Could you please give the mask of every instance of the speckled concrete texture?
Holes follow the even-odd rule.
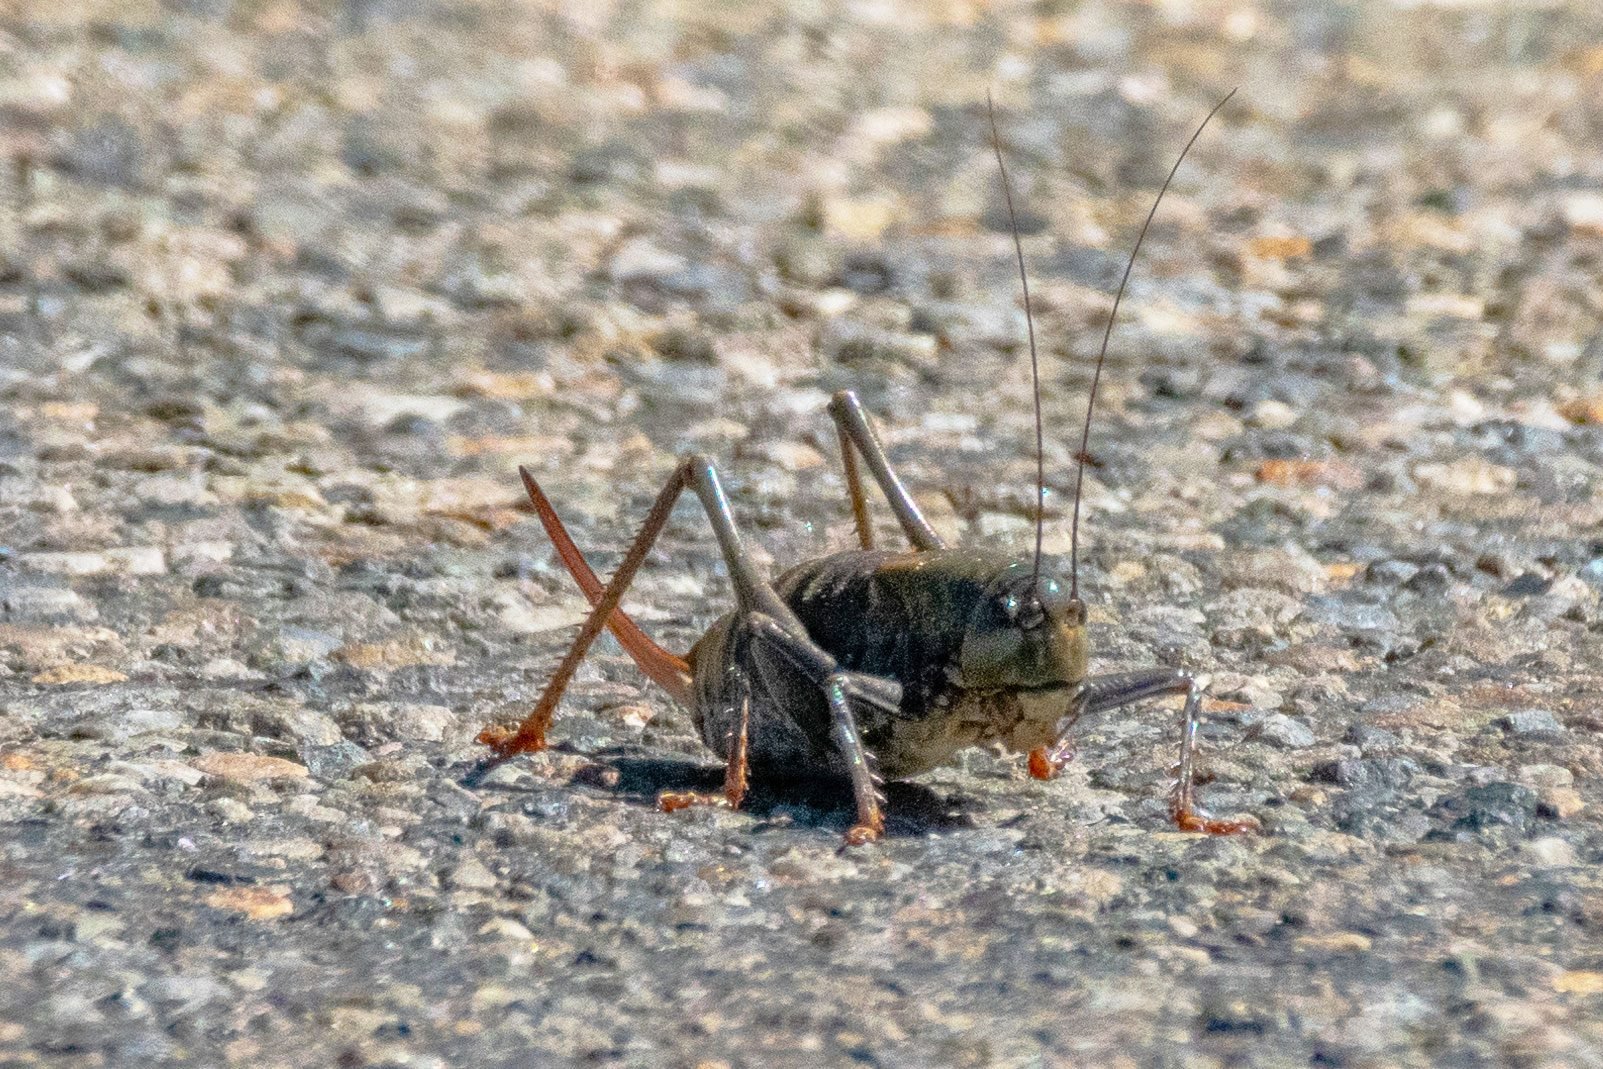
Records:
[[[1591,3],[1274,0],[474,3],[442,0],[20,0],[0,10],[0,1062],[7,1066],[508,1067],[1603,1066],[1603,708],[1603,499],[1603,14]],[[658,790],[716,786],[720,773],[689,721],[605,639],[583,668],[554,728],[555,748],[464,789],[480,727],[524,714],[584,611],[522,499],[515,465],[530,464],[602,571],[610,570],[680,452],[710,452],[765,570],[852,543],[826,398],[856,388],[936,527],[958,541],[1028,550],[1034,457],[1022,308],[984,111],[993,92],[1017,193],[1044,352],[1048,553],[1061,556],[1089,371],[1126,252],[1174,155],[1206,110],[1239,84],[1164,201],[1115,332],[1089,455],[1083,568],[1100,670],[1176,664],[1212,674],[1200,788],[1214,810],[1257,814],[1263,834],[1218,840],[1173,832],[1164,817],[1176,717],[1156,706],[1086,723],[1064,777],[1033,782],[1017,756],[985,751],[890,791],[888,841],[842,852],[851,807],[839,783],[759,784],[745,811],[656,812]],[[664,645],[683,650],[728,606],[728,581],[703,519],[682,507],[627,605]]]

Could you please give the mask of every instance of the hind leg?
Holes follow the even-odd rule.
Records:
[[[493,756],[484,760],[469,776],[469,782],[475,782],[491,769],[520,753],[538,752],[546,748],[546,735],[557,705],[583,658],[601,631],[610,625],[625,593],[650,549],[665,527],[674,505],[687,483],[688,463],[681,463],[658,496],[618,569],[598,598],[591,598],[593,607],[530,714],[511,732],[487,729],[479,738],[494,749]]]

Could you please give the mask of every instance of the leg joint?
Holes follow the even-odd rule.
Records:
[[[838,416],[848,411],[860,411],[861,405],[854,391],[846,388],[833,394],[828,406],[831,413]]]
[[[713,458],[708,454],[696,452],[683,455],[680,459],[680,467],[684,475],[693,479],[698,477],[704,478],[710,475],[716,478],[716,467]]]

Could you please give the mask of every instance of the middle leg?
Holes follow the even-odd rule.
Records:
[[[749,677],[743,675],[740,680],[741,694],[737,721],[729,736],[723,791],[721,795],[692,791],[662,791],[658,797],[658,806],[664,812],[672,812],[695,806],[709,806],[739,809],[744,799],[748,787],[751,690]]]
[[[805,637],[799,636],[764,614],[753,613],[747,623],[752,639],[748,666],[770,704],[787,705],[810,743],[809,754],[830,747],[850,780],[858,819],[846,836],[847,845],[859,845],[883,838],[881,783],[873,756],[864,744],[858,716],[860,711],[878,719],[898,716],[902,688],[892,680],[840,668],[834,659]],[[796,693],[798,687],[822,694],[828,723],[814,722],[806,709],[807,693]],[[796,753],[797,761],[811,760],[808,753]]]
[[[753,706],[764,709],[760,722],[774,730],[776,714],[789,723],[757,740],[764,765],[807,775],[837,767],[848,774],[858,818],[846,835],[849,846],[881,839],[884,825],[873,757],[865,746],[859,724],[860,713],[875,722],[898,714],[901,688],[892,681],[843,669],[809,638],[764,612],[752,611],[733,622],[730,645],[715,647],[699,697],[705,708],[732,714],[732,721],[719,717],[702,723],[704,734],[721,731],[728,761],[724,795],[680,791],[659,796],[660,807],[670,811],[696,805],[737,806],[744,789]]]

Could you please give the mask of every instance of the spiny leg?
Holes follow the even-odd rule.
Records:
[[[881,782],[870,754],[862,741],[854,704],[886,717],[898,716],[902,687],[889,679],[840,669],[833,659],[803,634],[797,634],[763,613],[753,613],[746,622],[752,638],[752,666],[771,700],[786,700],[787,687],[779,681],[780,664],[796,672],[808,684],[820,687],[830,715],[829,734],[851,781],[858,822],[846,833],[846,845],[860,845],[883,838],[884,826],[879,789]]]
[[[832,738],[847,764],[858,815],[857,823],[846,832],[846,845],[861,845],[884,838],[884,825],[875,775],[864,746],[849,702],[846,677],[839,672],[830,676],[825,685],[825,693],[832,713]]]
[[[679,496],[687,486],[695,483],[694,470],[697,458],[688,458],[681,462],[658,496],[622,562],[582,625],[579,633],[554,672],[535,707],[515,731],[507,735],[490,729],[480,734],[480,740],[494,747],[493,755],[481,761],[464,781],[471,785],[478,782],[491,770],[517,754],[537,752],[547,748],[545,736],[556,707],[583,658],[602,630],[607,627],[625,592],[664,527]]]
[[[1194,788],[1196,739],[1202,687],[1191,673],[1177,669],[1152,669],[1098,676],[1088,679],[1078,700],[1080,707],[1071,718],[1070,725],[1083,714],[1109,711],[1152,698],[1185,695],[1181,724],[1181,743],[1178,776],[1171,798],[1171,816],[1179,829],[1214,834],[1234,834],[1261,829],[1260,823],[1251,816],[1230,821],[1213,818],[1195,805]],[[1072,750],[1067,727],[1054,746],[1030,752],[1030,772],[1038,778],[1051,778],[1067,761]]]
[[[857,462],[859,453],[883,493],[912,546],[918,550],[936,550],[945,548],[945,543],[929,524],[911,495],[892,469],[885,451],[855,394],[847,389],[834,394],[829,405],[829,411],[835,422],[842,449],[843,462],[853,513],[862,547],[870,550],[874,543],[865,495]]]
[[[684,706],[690,703],[691,670],[685,659],[669,652],[650,639],[620,608],[607,619],[607,627],[642,671]],[[592,608],[599,604],[606,589],[573,541],[551,503],[527,468],[520,466],[519,473],[539,519],[565,567],[585,595]]]
[[[740,722],[730,742],[724,798],[687,792],[659,797],[659,804],[670,810],[698,804],[739,804],[746,787],[753,665],[765,655],[776,654],[799,672],[808,684],[821,688],[831,711],[831,737],[849,771],[858,812],[857,824],[846,833],[849,846],[881,839],[884,827],[877,790],[878,780],[860,737],[851,705],[855,702],[893,716],[898,712],[902,688],[893,681],[840,670],[835,660],[808,637],[804,625],[753,566],[742,545],[736,524],[711,460],[693,456],[684,466],[686,482],[703,504],[723,554],[742,616],[741,631],[733,661],[740,688]],[[795,700],[795,696],[779,688],[769,689],[764,698],[772,704]]]
[[[748,786],[748,764],[751,704],[749,690],[742,698],[740,718],[727,761],[724,790],[730,808],[738,809],[743,802]]]

